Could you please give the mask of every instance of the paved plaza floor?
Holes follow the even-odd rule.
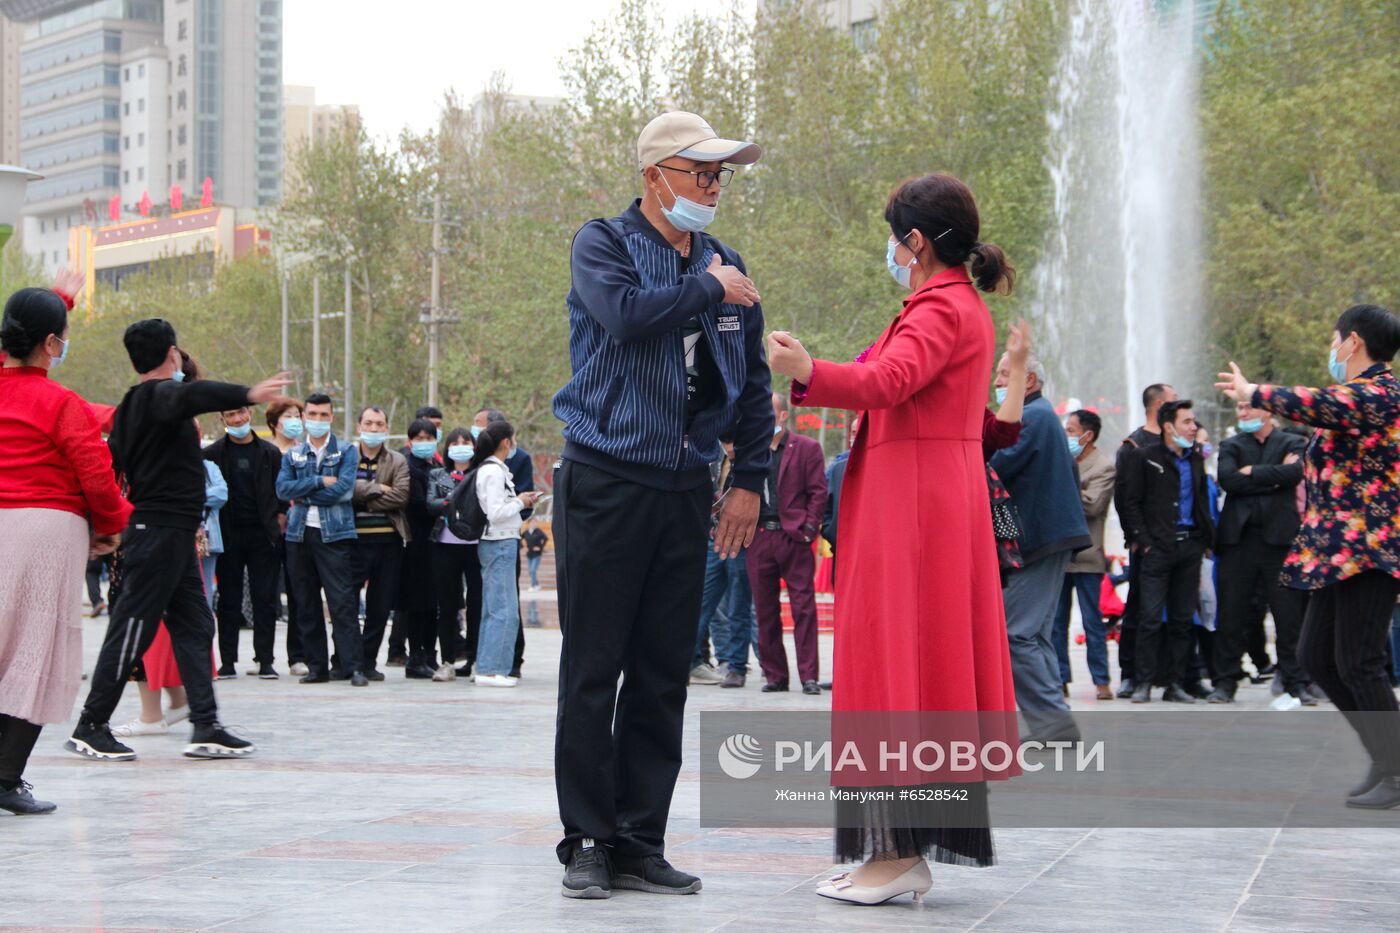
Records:
[[[95,763],[63,753],[64,728],[44,732],[28,775],[40,796],[61,804],[51,817],[0,817],[0,929],[97,929],[285,931],[376,930],[570,931],[845,930],[1112,931],[1351,931],[1400,929],[1400,830],[997,830],[998,866],[988,869],[933,866],[934,888],[919,908],[908,901],[867,909],[823,900],[812,893],[815,881],[832,871],[830,835],[823,831],[705,829],[699,822],[697,715],[688,715],[686,757],[672,812],[668,854],[679,868],[702,875],[705,889],[694,897],[665,897],[623,891],[607,901],[577,902],[560,897],[552,755],[559,634],[555,629],[531,629],[524,680],[514,691],[406,680],[393,668],[387,681],[360,690],[343,683],[301,687],[292,677],[269,683],[244,677],[217,685],[224,720],[261,746],[254,760],[202,762],[182,758],[186,727],[166,736],[130,740],[142,756],[134,763]],[[821,709],[830,698],[761,694],[755,676],[746,690],[692,687],[689,709]],[[1075,708],[1095,707],[1081,648],[1075,648]],[[85,623],[86,657],[90,667],[105,624],[105,618]],[[1267,686],[1243,688],[1243,704],[1262,709],[1269,699]],[[114,723],[135,716],[138,698],[130,688]],[[1210,709],[1154,706],[1165,715],[1213,715]],[[822,636],[823,659],[830,661],[830,637]]]

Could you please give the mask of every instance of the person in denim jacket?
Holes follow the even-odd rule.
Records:
[[[288,560],[300,605],[306,608],[299,614],[308,671],[301,683],[323,683],[333,678],[328,663],[324,618],[320,610],[322,590],[330,610],[338,667],[334,679],[348,679],[356,686],[366,686],[358,619],[358,603],[351,577],[352,549],[357,536],[352,499],[359,459],[355,446],[338,440],[331,431],[333,408],[330,397],[320,393],[307,396],[304,412],[306,441],[284,453],[276,485],[278,498],[293,501],[288,515],[287,540]]]

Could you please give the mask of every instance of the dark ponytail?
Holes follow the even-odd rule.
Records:
[[[503,442],[514,438],[515,430],[508,421],[493,421],[482,431],[475,440],[473,456],[469,468],[476,467],[485,462],[489,457],[494,456],[497,450]]]
[[[0,348],[10,357],[18,361],[28,360],[50,335],[62,336],[68,325],[68,312],[64,301],[53,291],[43,288],[23,288],[11,295],[4,306],[3,321],[0,325]]]
[[[904,241],[912,230],[918,229],[930,244],[937,259],[949,268],[970,264],[969,270],[978,288],[987,292],[1010,293],[1014,285],[1015,271],[999,247],[979,241],[980,218],[974,197],[965,184],[953,176],[941,172],[906,180],[889,196],[884,216],[895,236]]]

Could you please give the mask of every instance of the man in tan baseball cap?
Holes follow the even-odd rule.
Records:
[[[754,539],[763,489],[769,477],[774,420],[759,294],[738,252],[705,230],[734,171],[724,163],[750,164],[761,154],[753,143],[721,138],[696,114],[672,112],[653,119],[640,134],[637,151],[643,191],[621,214],[584,223],[571,245],[571,287],[567,298],[572,376],[552,401],[554,413],[564,424],[565,445],[553,486],[562,641],[555,752],[556,789],[563,832],[555,853],[566,867],[560,894],[570,898],[607,898],[615,888],[678,896],[701,891],[701,879],[671,866],[665,856],[666,825],[682,756],[685,699],[692,670],[706,571],[711,559],[734,560]],[[711,466],[723,456],[719,433],[736,424],[732,480],[711,534]]]
[[[753,164],[761,157],[762,149],[754,143],[722,138],[717,134],[707,121],[695,114],[682,111],[672,111],[653,118],[642,131],[638,139],[639,172],[677,156],[697,162],[715,161],[743,165]]]

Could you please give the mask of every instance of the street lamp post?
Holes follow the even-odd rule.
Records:
[[[24,188],[29,181],[42,178],[39,174],[19,166],[9,165],[0,165],[0,301],[4,297],[3,249],[13,233],[14,225],[18,222],[24,199]]]

